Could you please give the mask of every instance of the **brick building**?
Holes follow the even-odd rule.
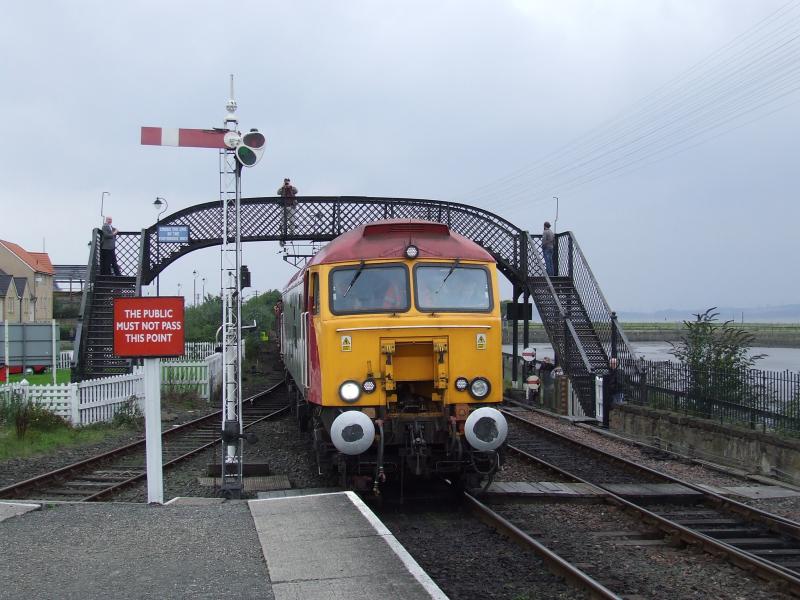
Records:
[[[15,322],[49,321],[53,318],[53,286],[54,268],[47,253],[27,251],[18,245],[4,240],[0,240],[0,312],[0,320]]]

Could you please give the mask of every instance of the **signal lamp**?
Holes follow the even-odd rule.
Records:
[[[240,144],[236,148],[235,152],[237,159],[242,165],[247,167],[254,166],[260,159],[263,153],[266,140],[263,134],[254,129],[242,136]]]
[[[468,380],[464,377],[460,377],[455,380],[455,386],[456,390],[461,391],[465,391],[467,388],[469,384]]]
[[[479,400],[487,397],[491,389],[489,381],[485,378],[481,377],[476,377],[471,383],[469,387],[470,395],[474,398]]]
[[[362,388],[365,393],[369,394],[373,393],[376,389],[376,381],[372,378],[368,378],[362,383]]]
[[[409,259],[413,259],[417,258],[419,254],[419,250],[417,246],[412,244],[407,246],[405,250],[405,256]]]
[[[357,401],[360,396],[361,388],[357,382],[350,380],[341,383],[339,390],[339,394],[343,401],[350,403]]]

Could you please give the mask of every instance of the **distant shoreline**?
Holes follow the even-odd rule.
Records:
[[[800,324],[770,323],[739,323],[735,325],[754,335],[753,346],[792,348],[800,348]],[[630,342],[678,342],[685,333],[685,328],[682,323],[668,322],[642,323],[631,323],[623,322],[619,324]],[[549,342],[541,323],[530,323],[530,342]],[[511,328],[509,324],[504,324],[503,343],[511,344]],[[522,325],[520,324],[519,336],[522,340]]]

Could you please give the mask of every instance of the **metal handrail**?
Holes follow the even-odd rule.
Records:
[[[91,318],[91,307],[97,271],[98,253],[102,231],[95,227],[92,231],[92,238],[90,244],[90,252],[87,264],[85,281],[78,318],[77,318],[73,357],[70,366],[73,376],[73,380],[81,380],[83,373],[79,372],[80,358],[85,349],[86,338],[83,334],[83,328],[84,322],[88,323]]]
[[[578,243],[575,235],[571,231],[558,235],[566,237],[571,245],[571,263],[572,278],[576,290],[586,310],[595,331],[609,357],[611,356],[612,339],[615,329],[618,335],[617,348],[617,353],[624,360],[620,361],[623,366],[631,366],[638,373],[639,369],[635,359],[637,358],[624,331],[615,321],[614,314],[609,305]],[[585,280],[592,288],[577,284],[577,278],[574,271],[578,265],[586,274]],[[600,319],[594,319],[590,311],[591,307],[598,304],[590,295],[594,296],[599,302],[601,310]],[[609,336],[604,335],[603,329],[595,327],[595,323],[599,321],[606,323],[612,328]]]

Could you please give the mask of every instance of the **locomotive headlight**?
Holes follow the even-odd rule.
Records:
[[[460,391],[464,391],[468,388],[469,384],[468,380],[464,377],[460,377],[455,380],[455,386],[456,390]]]
[[[371,378],[367,378],[362,384],[362,388],[365,393],[370,394],[374,392],[377,386],[375,380]]]
[[[357,401],[360,396],[361,388],[357,382],[353,381],[346,381],[340,385],[339,394],[343,401],[351,403]]]
[[[489,381],[486,378],[478,377],[473,379],[469,387],[470,394],[476,399],[483,399],[489,395],[491,388]]]
[[[414,259],[418,257],[419,253],[419,248],[412,244],[407,246],[405,250],[405,254],[406,258],[410,259]]]

